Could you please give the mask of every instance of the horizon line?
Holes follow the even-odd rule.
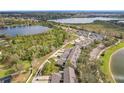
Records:
[[[0,12],[124,12],[124,10],[0,10]]]

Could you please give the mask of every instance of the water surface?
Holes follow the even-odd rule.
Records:
[[[0,29],[0,34],[3,34],[11,36],[22,35],[27,35],[38,34],[46,31],[50,29],[48,27],[40,26],[23,26],[21,27],[11,27]]]
[[[116,82],[123,83],[124,83],[124,48],[123,48],[119,50],[112,56],[111,65],[111,70],[116,81]]]
[[[102,20],[106,21],[115,20],[124,20],[124,18],[116,18],[102,17],[89,17],[87,18],[70,18],[62,19],[50,20],[48,21],[52,21],[62,23],[76,23],[74,24],[79,23],[91,23],[97,20]]]

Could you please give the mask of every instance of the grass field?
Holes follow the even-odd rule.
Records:
[[[121,33],[124,38],[124,34],[122,34],[124,30],[124,27],[123,27],[109,23],[105,22],[95,22],[93,23],[80,25],[80,28],[90,31],[97,32],[98,33],[102,33],[110,36],[110,35],[114,36],[113,35],[119,36]]]
[[[81,27],[90,31],[94,31],[101,32],[102,31],[103,32],[107,32],[105,31],[110,32],[116,31],[114,32],[123,31],[124,29],[124,27],[123,27],[106,22],[100,21],[98,22],[93,22],[95,23],[80,25],[83,26]]]
[[[5,77],[3,76],[8,76],[9,74],[14,72],[14,69],[12,68],[11,68],[4,70],[0,70],[0,78]]]
[[[101,67],[102,71],[106,74],[108,78],[112,80],[111,73],[110,75],[109,68],[109,61],[112,54],[119,49],[124,47],[124,42],[122,42],[117,45],[111,47],[105,51],[104,56],[101,57],[103,63]]]
[[[68,49],[74,47],[74,45],[69,43],[70,44],[68,44],[63,48]]]

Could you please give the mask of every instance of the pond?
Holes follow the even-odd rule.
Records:
[[[116,82],[120,83],[124,83],[124,48],[121,49],[117,51],[117,52],[112,55],[111,62],[111,67],[110,65],[112,73],[114,78]]]
[[[49,20],[47,21],[52,21],[62,23],[72,23],[76,24],[81,23],[91,23],[97,20],[102,20],[106,21],[115,20],[124,20],[124,18],[111,18],[107,17],[109,18],[105,17],[90,17],[86,18],[73,18],[59,19],[53,20]]]
[[[22,35],[29,35],[42,33],[50,29],[48,27],[40,26],[24,26],[20,27],[16,26],[18,27],[12,27],[4,28],[0,29],[0,34],[3,34],[11,36]]]

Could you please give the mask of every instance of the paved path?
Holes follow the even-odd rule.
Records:
[[[26,83],[30,83],[29,82],[33,75],[33,74],[32,72],[26,82]]]
[[[99,59],[102,53],[111,47],[120,43],[121,41],[122,40],[117,40],[119,41],[115,43],[115,44],[105,48],[106,49],[101,50],[101,52],[97,55],[97,59]]]

